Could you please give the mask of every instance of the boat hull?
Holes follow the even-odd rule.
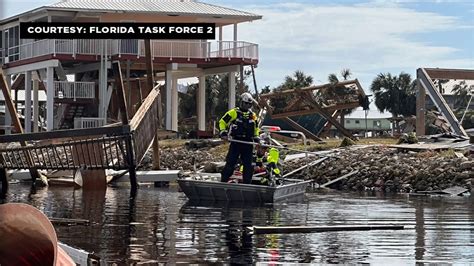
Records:
[[[268,203],[281,201],[285,201],[298,198],[304,195],[305,190],[307,186],[311,181],[295,180],[294,179],[286,180],[283,185],[275,187],[260,185],[246,184],[226,183],[214,181],[208,181],[188,179],[179,179],[178,182],[181,189],[191,201],[216,201],[239,202],[253,202]]]

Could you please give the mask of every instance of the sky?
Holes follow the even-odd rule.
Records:
[[[474,1],[438,0],[399,0],[395,1],[376,0],[360,1],[298,0],[294,1],[286,0],[202,0],[201,2],[214,4],[262,15],[263,19],[238,25],[238,40],[259,44],[259,62],[256,72],[257,83],[259,88],[266,86],[275,87],[282,83],[286,75],[291,75],[296,70],[300,70],[309,75],[313,76],[315,84],[326,83],[329,73],[338,73],[346,67],[353,73],[352,78],[358,78],[365,91],[370,94],[370,83],[380,73],[391,73],[397,75],[401,72],[409,73],[415,78],[416,69],[420,67],[461,68],[474,68]],[[3,5],[0,9],[8,16],[46,4],[56,0],[0,0]],[[224,27],[224,40],[232,40],[232,27]]]

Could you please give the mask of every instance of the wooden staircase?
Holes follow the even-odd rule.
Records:
[[[85,108],[86,106],[82,104],[68,104],[65,111],[64,115],[61,120],[59,127],[61,129],[70,129],[74,128],[74,118],[77,117],[82,117],[84,114]]]

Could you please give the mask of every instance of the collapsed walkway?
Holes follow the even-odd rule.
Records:
[[[154,87],[141,105],[139,109],[130,121],[128,121],[128,112],[123,89],[122,75],[119,62],[114,62],[113,68],[118,96],[119,107],[121,115],[121,125],[112,125],[96,128],[62,130],[22,134],[23,130],[17,116],[13,117],[13,123],[18,134],[0,136],[0,178],[3,182],[3,186],[7,185],[6,178],[6,169],[29,169],[33,182],[40,176],[37,170],[78,170],[83,171],[111,169],[116,170],[128,170],[132,190],[136,190],[137,186],[136,173],[136,167],[142,160],[146,152],[150,148],[160,124],[158,109],[160,102],[159,86]],[[10,89],[1,70],[0,71],[0,86],[5,96],[6,104],[11,114],[16,114],[10,94]]]

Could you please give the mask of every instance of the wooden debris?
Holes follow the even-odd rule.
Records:
[[[324,157],[305,165],[304,165],[290,172],[283,175],[283,179],[284,178],[288,177],[300,171],[308,168],[309,167],[314,166],[322,162],[328,158],[329,157]]]
[[[278,234],[301,233],[314,233],[321,232],[344,231],[358,231],[381,230],[401,230],[405,229],[403,225],[335,225],[333,226],[259,226],[247,227],[247,230],[254,234]]]
[[[357,171],[359,170],[354,170],[356,171],[353,171],[349,173],[337,178],[330,181],[319,186],[319,188],[326,188],[328,186],[341,180],[349,177],[359,172]]]

